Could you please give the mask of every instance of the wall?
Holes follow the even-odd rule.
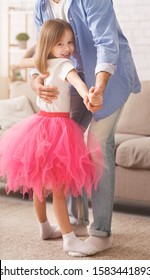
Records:
[[[6,15],[7,10],[6,8],[7,0],[5,1],[0,0],[0,97],[3,98],[5,97],[5,93],[7,92],[7,77],[6,79],[7,73],[7,53],[6,49],[7,43],[7,19],[5,15]],[[2,28],[3,26],[3,30],[2,32]],[[5,80],[4,78],[5,76]]]
[[[150,78],[150,15],[149,17],[150,11],[150,0],[114,0],[114,6],[116,11],[117,17],[121,25],[122,29],[127,37],[130,45],[132,49],[133,56],[135,61],[139,76],[141,80],[149,80]]]
[[[145,80],[150,79],[150,19],[149,15],[150,7],[150,0],[114,0],[114,5],[117,16],[121,26],[124,33],[127,37],[130,45],[132,49],[133,55],[139,75],[141,80]],[[18,0],[0,0],[0,66],[1,64],[0,71],[0,77],[7,77],[8,70],[7,69],[7,58],[8,54],[7,50],[8,40],[8,28],[7,5],[15,5],[21,2],[25,3],[29,8],[34,7],[36,0],[26,0],[22,1]],[[32,20],[31,22],[31,26],[30,30],[34,30],[34,25]],[[19,22],[19,27],[21,27],[21,22]],[[16,34],[12,34],[13,37]]]

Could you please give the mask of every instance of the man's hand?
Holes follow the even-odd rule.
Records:
[[[93,113],[101,109],[102,109],[102,104],[95,106],[92,105],[89,101],[88,95],[87,97],[86,95],[83,101],[87,109]]]
[[[102,108],[103,100],[103,96],[99,90],[99,89],[93,86],[93,87],[90,88],[88,98],[89,98],[89,102],[90,102],[92,106],[97,106],[95,107],[100,106],[101,106],[100,109]]]
[[[36,93],[38,95],[45,101],[49,103],[53,103],[51,102],[55,99],[57,99],[57,95],[59,94],[58,89],[57,87],[50,86],[44,86],[44,79],[48,77],[48,74],[34,74],[31,79],[30,82],[31,87]]]
[[[94,113],[95,112],[102,109],[103,100],[103,96],[102,96],[97,88],[93,86],[93,87],[90,88],[89,93],[86,97],[85,95],[84,101],[83,101],[88,110]]]

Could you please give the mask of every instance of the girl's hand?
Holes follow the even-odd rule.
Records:
[[[59,94],[57,87],[48,86],[44,86],[44,79],[48,77],[48,74],[34,74],[31,79],[30,82],[31,87],[36,93],[38,95],[45,101],[49,103],[53,103],[51,102],[55,99],[57,99],[57,95]]]

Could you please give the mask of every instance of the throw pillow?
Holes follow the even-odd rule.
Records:
[[[20,96],[20,97],[9,99],[4,99],[0,100],[0,129],[6,129],[10,127],[18,122],[31,115],[34,113],[28,100],[27,97],[24,96]]]

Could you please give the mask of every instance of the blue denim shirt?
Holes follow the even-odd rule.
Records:
[[[68,19],[74,31],[76,42],[76,51],[73,60],[78,71],[84,73],[85,82],[89,88],[95,84],[95,74],[102,70],[112,74],[105,89],[104,98],[103,109],[93,114],[96,121],[111,114],[124,104],[131,92],[136,93],[140,91],[141,87],[127,39],[123,34],[116,17],[113,6],[113,1],[109,0],[68,0]],[[54,17],[50,4],[48,0],[37,0],[35,8],[35,21],[37,29],[37,33],[39,32],[40,28],[45,21]]]

